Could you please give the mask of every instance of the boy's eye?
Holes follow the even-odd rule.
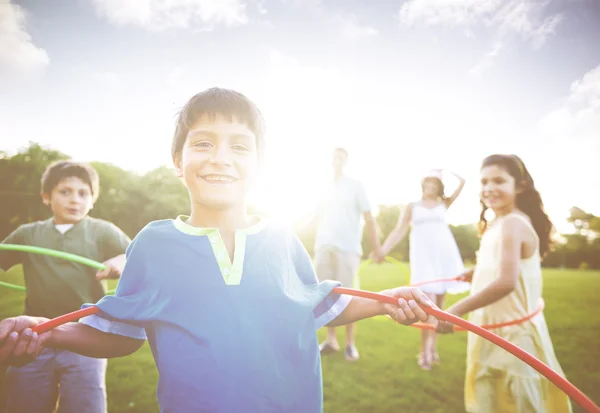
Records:
[[[212,146],[212,144],[208,141],[200,141],[193,144],[194,147],[199,147],[206,148]]]
[[[235,144],[237,145],[233,145],[232,148],[239,151],[249,151],[250,149],[245,145],[239,144]]]

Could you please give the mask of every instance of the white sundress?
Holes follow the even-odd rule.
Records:
[[[444,278],[456,277],[465,271],[463,263],[457,244],[445,218],[447,208],[443,202],[431,208],[424,206],[420,200],[413,204],[411,221],[412,227],[410,234],[410,251],[409,255],[411,272],[410,284]],[[447,293],[457,294],[468,291],[470,287],[469,283],[461,282],[441,282],[418,286],[422,291],[439,295]]]

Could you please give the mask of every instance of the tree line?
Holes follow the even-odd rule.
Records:
[[[171,168],[162,166],[143,174],[128,171],[114,165],[100,162],[90,162],[100,176],[100,195],[89,215],[113,222],[132,238],[150,221],[174,217],[180,214],[188,214],[190,208],[187,190],[178,179]],[[67,154],[43,147],[33,142],[27,147],[12,156],[0,150],[0,237],[4,238],[21,224],[48,218],[51,212],[40,200],[40,178],[47,165],[57,160],[71,158]],[[542,264],[547,267],[584,268],[600,269],[600,218],[574,206],[568,219],[574,229],[573,234],[557,234],[557,242]],[[479,243],[477,228],[475,223],[450,227],[464,261],[475,261]],[[404,205],[381,205],[376,218],[381,230],[381,236],[386,237],[394,227]],[[316,227],[298,229],[298,235],[308,251],[312,254]],[[409,234],[389,254],[406,262],[409,257]],[[370,253],[370,247],[365,235],[362,240],[365,258]]]

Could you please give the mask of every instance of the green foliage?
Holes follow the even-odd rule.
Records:
[[[92,166],[97,170],[100,180],[100,195],[89,215],[113,222],[131,237],[135,236],[148,222],[155,220],[173,218],[178,215],[189,213],[189,201],[187,190],[169,168],[162,166],[142,175],[127,171],[114,165],[98,162],[91,162]],[[0,237],[4,237],[19,226],[25,223],[48,218],[51,214],[48,208],[42,204],[40,197],[40,178],[48,164],[60,159],[69,159],[70,157],[57,151],[45,149],[36,144],[31,144],[27,149],[11,157],[5,155],[0,158],[0,174],[3,178],[0,183]]]
[[[89,215],[113,222],[133,238],[147,223],[156,220],[173,218],[181,214],[188,214],[190,209],[188,192],[170,168],[162,166],[141,175],[110,164],[98,162],[92,162],[100,177],[100,196]],[[57,160],[70,158],[67,154],[31,143],[29,147],[12,156],[0,151],[0,240],[21,224],[50,217],[50,210],[40,200],[40,178],[47,165]],[[563,242],[557,244],[544,260],[545,267],[585,268],[600,269],[600,218],[574,206],[568,220],[575,230],[575,234],[563,234]],[[450,226],[464,261],[475,261],[475,253],[479,247],[479,239],[475,224]],[[380,239],[384,239],[394,228],[403,209],[404,205],[380,205],[376,220],[381,230]],[[297,233],[311,256],[317,227],[314,222]],[[410,229],[405,237],[389,254],[400,260],[409,260]],[[365,258],[370,253],[371,247],[365,230],[362,241]]]

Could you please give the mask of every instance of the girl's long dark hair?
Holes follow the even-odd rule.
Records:
[[[515,185],[522,190],[516,197],[516,207],[528,215],[537,234],[539,239],[539,250],[542,258],[549,251],[552,243],[551,236],[553,225],[545,211],[543,202],[540,194],[535,187],[534,180],[521,159],[515,155],[508,155],[497,154],[486,157],[482,163],[481,168],[493,165],[499,166],[508,172],[515,180]],[[480,234],[484,233],[487,227],[487,222],[485,215],[487,208],[481,200],[482,210],[480,216],[480,220],[478,225]]]

